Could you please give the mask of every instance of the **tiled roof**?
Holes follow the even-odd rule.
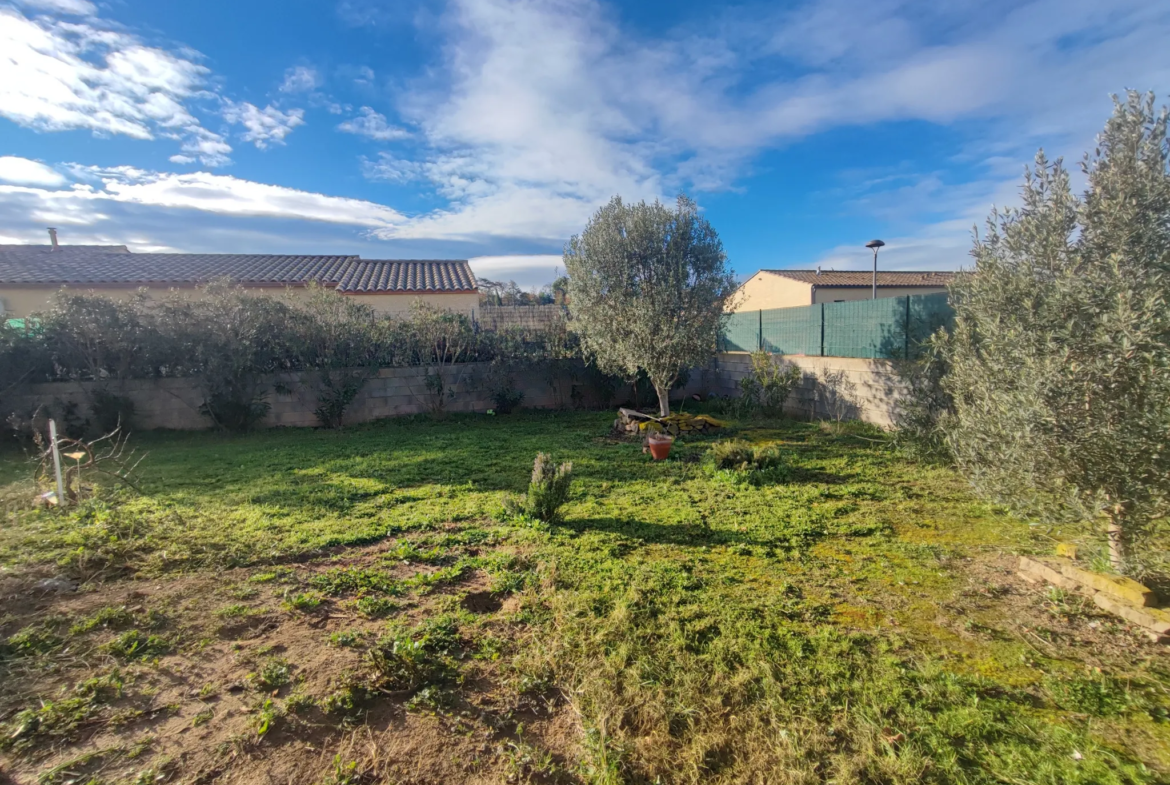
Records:
[[[37,256],[50,253],[64,254],[79,253],[130,253],[126,245],[59,245],[55,250],[52,245],[0,244],[0,254],[15,253],[25,255]]]
[[[766,272],[801,282],[823,286],[852,287],[867,287],[872,286],[873,271],[822,271],[818,274],[816,270],[761,270]],[[947,285],[955,278],[955,272],[904,271],[879,271],[877,283],[878,287],[935,287]]]
[[[365,260],[357,259],[350,262],[345,272],[337,281],[338,291],[355,292],[434,291],[474,291],[477,286],[475,278],[467,262],[463,260]]]
[[[241,284],[262,285],[304,285],[314,281],[347,292],[475,291],[476,281],[465,260],[362,260],[359,256],[334,255],[177,254],[83,252],[75,250],[36,254],[21,251],[11,252],[0,246],[0,283],[88,286],[103,284],[134,285],[190,285],[227,277]]]

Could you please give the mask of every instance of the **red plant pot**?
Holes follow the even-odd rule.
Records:
[[[648,444],[653,460],[665,460],[669,455],[673,441],[673,437],[667,436],[651,435],[648,440]]]

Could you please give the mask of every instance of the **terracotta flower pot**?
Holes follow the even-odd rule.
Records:
[[[648,445],[652,456],[654,460],[663,460],[667,458],[670,452],[674,437],[667,435],[652,434],[648,439]]]

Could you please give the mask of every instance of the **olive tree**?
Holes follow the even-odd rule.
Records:
[[[951,370],[943,382],[955,401],[946,436],[958,464],[981,491],[1032,520],[1091,522],[1105,530],[1112,564],[1121,572],[1140,573],[1149,556],[1140,549],[1152,525],[1170,513],[1170,175],[1167,170],[1167,113],[1154,114],[1153,97],[1130,93],[1116,108],[1093,152],[1082,163],[1088,190],[1078,199],[1061,161],[1049,162],[1041,152],[1023,184],[1023,207],[991,215],[985,238],[975,238],[975,271],[960,277],[951,294],[956,313],[953,332],[938,345]]]
[[[572,238],[563,252],[568,278],[568,295],[571,326],[579,334],[583,349],[604,372],[631,378],[644,370],[657,392],[661,416],[669,414],[668,392],[682,370],[705,363],[713,356],[724,322],[724,311],[736,287],[718,236],[690,199],[680,196],[673,211],[659,202],[627,205],[617,196],[593,216],[582,233]]]

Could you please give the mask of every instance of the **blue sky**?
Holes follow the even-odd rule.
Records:
[[[885,269],[952,269],[966,262],[972,225],[982,223],[993,204],[1013,205],[1023,169],[1039,148],[1075,161],[1090,146],[1111,110],[1110,94],[1132,87],[1166,96],[1170,82],[1170,3],[1132,0],[947,1],[831,0],[804,3],[604,2],[597,0],[203,0],[183,3],[136,0],[0,0],[0,242],[45,242],[44,226],[57,226],[65,243],[127,243],[135,250],[277,253],[358,253],[367,258],[471,258],[478,275],[536,286],[551,279],[564,243],[614,193],[632,201],[692,194],[722,236],[731,263],[743,278],[762,267],[864,268],[870,263],[864,242],[881,236]]]

